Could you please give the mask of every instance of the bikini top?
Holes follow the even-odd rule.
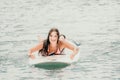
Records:
[[[61,51],[60,48],[57,44],[57,48],[56,51],[52,52],[46,54],[42,54],[43,52],[42,53],[43,49],[39,50],[38,54],[40,55],[40,52],[42,56],[48,56],[55,55],[59,55],[63,54],[64,49],[64,47]],[[49,48],[48,47],[48,52],[49,52]]]
[[[61,55],[64,50],[64,47],[61,51],[60,49],[59,46],[55,52],[53,52],[49,53],[48,56],[57,55]]]

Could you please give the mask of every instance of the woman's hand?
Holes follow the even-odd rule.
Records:
[[[28,55],[31,59],[35,59],[35,56],[31,54],[29,55]]]
[[[72,61],[75,55],[74,53],[70,55],[70,58]]]
[[[74,56],[78,53],[79,49],[77,46],[75,49],[74,47],[74,50],[72,54],[70,55],[70,59],[72,59],[73,61]]]

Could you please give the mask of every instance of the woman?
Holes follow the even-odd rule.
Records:
[[[77,54],[79,49],[75,46],[71,44],[66,40],[61,39],[63,40],[59,39],[60,34],[59,36],[59,30],[55,28],[52,28],[49,32],[46,40],[41,41],[39,44],[32,48],[30,50],[28,55],[33,59],[36,57],[32,54],[32,53],[36,51],[39,51],[40,52],[42,56],[49,56],[55,54],[53,55],[61,54],[64,48],[67,48],[73,51],[73,52],[70,56],[71,59],[73,59],[76,54]]]

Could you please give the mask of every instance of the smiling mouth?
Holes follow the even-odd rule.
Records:
[[[55,42],[57,40],[52,40],[50,41]]]
[[[56,42],[56,40],[51,40],[51,42]]]

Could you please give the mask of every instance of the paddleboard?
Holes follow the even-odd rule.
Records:
[[[65,49],[63,53],[64,54],[59,55],[45,56],[47,57],[43,56],[39,56],[38,53],[33,54],[35,55],[35,59],[33,59],[29,58],[29,63],[30,65],[34,65],[36,67],[47,69],[57,69],[65,67],[69,65],[78,61],[79,60],[80,52],[77,53],[73,59],[70,58],[70,54],[73,52],[67,49]]]

